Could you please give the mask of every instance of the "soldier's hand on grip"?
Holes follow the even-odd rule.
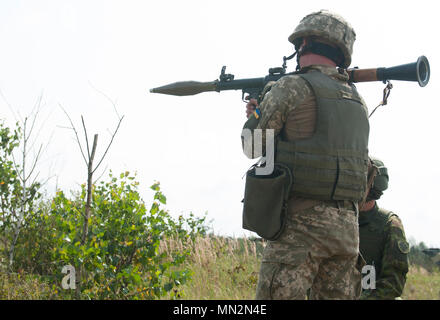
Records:
[[[252,98],[252,99],[249,100],[246,106],[246,115],[248,119],[252,114],[253,114],[255,110],[258,106],[258,104],[257,100]],[[246,100],[248,98],[247,96]]]

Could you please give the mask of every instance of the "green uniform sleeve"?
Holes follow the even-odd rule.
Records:
[[[409,245],[406,239],[403,226],[401,221],[396,215],[392,214],[390,217],[386,227],[386,235],[387,233],[382,259],[382,268],[376,281],[376,290],[370,290],[362,296],[363,299],[394,299],[398,297],[402,294],[406,280],[406,275],[408,271],[409,262],[408,261]]]

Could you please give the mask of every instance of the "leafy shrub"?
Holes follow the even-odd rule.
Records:
[[[5,262],[14,256],[10,253],[15,253],[14,248],[21,226],[34,212],[34,204],[41,196],[39,192],[40,185],[36,180],[24,188],[25,182],[29,177],[20,176],[23,172],[22,168],[16,162],[13,156],[14,152],[20,144],[22,137],[21,129],[17,123],[17,128],[13,130],[5,126],[3,122],[0,122],[0,239],[1,243],[0,248],[1,260]]]
[[[34,219],[24,226],[16,257],[16,268],[21,268],[29,272],[36,272],[59,284],[64,276],[61,272],[63,265],[73,265],[81,278],[80,290],[59,290],[65,298],[116,299],[154,299],[170,295],[175,298],[181,295],[179,287],[191,278],[191,271],[182,265],[190,253],[190,249],[175,250],[169,254],[158,252],[160,241],[166,238],[175,237],[182,239],[190,239],[207,232],[207,227],[202,225],[206,218],[196,218],[192,213],[188,219],[181,217],[176,221],[162,207],[166,202],[166,198],[161,191],[159,183],[155,183],[151,188],[155,192],[154,200],[149,209],[139,195],[138,184],[133,176],[126,172],[117,177],[110,174],[110,181],[101,183],[93,188],[92,214],[89,223],[89,230],[85,242],[81,243],[81,234],[84,217],[84,206],[87,188],[83,185],[80,193],[71,199],[59,190],[49,205],[41,205]]]

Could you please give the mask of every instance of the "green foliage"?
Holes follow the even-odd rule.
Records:
[[[166,226],[167,228],[165,231],[168,236],[175,236],[181,239],[188,239],[195,240],[196,237],[201,236],[206,236],[210,228],[206,223],[206,213],[204,217],[197,217],[192,213],[190,213],[189,218],[184,218],[181,214],[176,221],[168,217]]]
[[[12,228],[14,219],[17,215],[17,213],[21,200],[21,184],[19,178],[19,172],[16,171],[13,160],[13,150],[19,145],[20,137],[20,129],[12,130],[7,127],[5,127],[3,122],[0,122],[0,220],[0,232],[4,235],[10,232]]]
[[[86,193],[86,186],[82,185],[81,192],[72,199],[66,196],[62,191],[58,192],[49,205],[40,207],[36,216],[23,227],[21,240],[17,249],[16,262],[17,267],[31,273],[37,273],[60,285],[64,275],[61,271],[62,267],[69,264],[81,271],[81,298],[92,299],[155,299],[167,295],[175,298],[182,295],[178,288],[191,278],[190,270],[181,266],[190,254],[190,249],[176,250],[166,253],[159,250],[160,241],[172,237],[187,239],[195,238],[199,232],[206,232],[206,227],[201,226],[205,218],[196,218],[192,214],[188,220],[181,217],[176,221],[162,207],[166,202],[166,198],[160,189],[159,182],[150,187],[155,192],[153,202],[148,209],[138,191],[138,182],[126,171],[117,177],[110,174],[110,180],[93,187],[92,213],[89,222],[89,231],[85,242],[81,243],[81,233],[84,220],[84,209]],[[59,290],[65,299],[76,297],[74,290]]]
[[[39,206],[32,215],[27,217],[24,222],[15,248],[15,257],[12,269],[18,272],[24,271],[30,274],[52,275],[56,272],[54,263],[52,263],[52,250],[57,244],[57,224],[59,220],[54,216],[49,214],[49,205],[41,201]]]
[[[41,196],[39,192],[40,185],[37,181],[24,188],[23,185],[23,177],[20,177],[22,169],[19,164],[15,163],[13,155],[20,144],[22,137],[20,126],[13,130],[5,126],[3,122],[0,122],[0,239],[2,243],[0,250],[4,260],[8,255],[14,240],[20,219],[20,212],[22,216],[22,224],[29,220],[33,219],[34,209],[34,204]]]

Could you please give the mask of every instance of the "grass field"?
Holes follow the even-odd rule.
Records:
[[[254,299],[258,275],[261,254],[263,247],[263,243],[242,239],[204,238],[195,243],[195,253],[190,261],[190,266],[194,273],[192,282],[183,287],[184,299]],[[405,300],[440,300],[440,271],[429,272],[421,267],[411,266],[407,278],[407,282],[401,298]]]
[[[416,267],[412,266],[407,276],[407,282],[401,299],[414,300],[440,300],[440,272],[438,271],[431,273],[420,267]]]
[[[260,260],[263,245],[262,241],[253,241],[245,239],[231,239],[220,237],[205,237],[196,239],[192,244],[192,254],[186,263],[193,272],[192,280],[179,288],[180,299],[233,299],[254,299]],[[53,284],[42,282],[37,276],[17,274],[8,275],[3,271],[0,275],[0,299],[59,299],[57,286]],[[429,272],[421,267],[412,266],[407,276],[407,282],[401,299],[408,300],[440,300],[440,271]],[[182,249],[182,242],[175,240],[169,240],[162,243],[160,248],[161,252],[170,252],[174,249]]]
[[[259,258],[262,247],[261,242],[250,241],[242,239],[229,239],[216,237],[214,238],[198,238],[194,244],[194,253],[188,263],[193,273],[193,280],[182,288],[184,294],[182,298],[187,299],[253,299],[258,278]],[[177,244],[171,240],[167,245],[171,247]]]

